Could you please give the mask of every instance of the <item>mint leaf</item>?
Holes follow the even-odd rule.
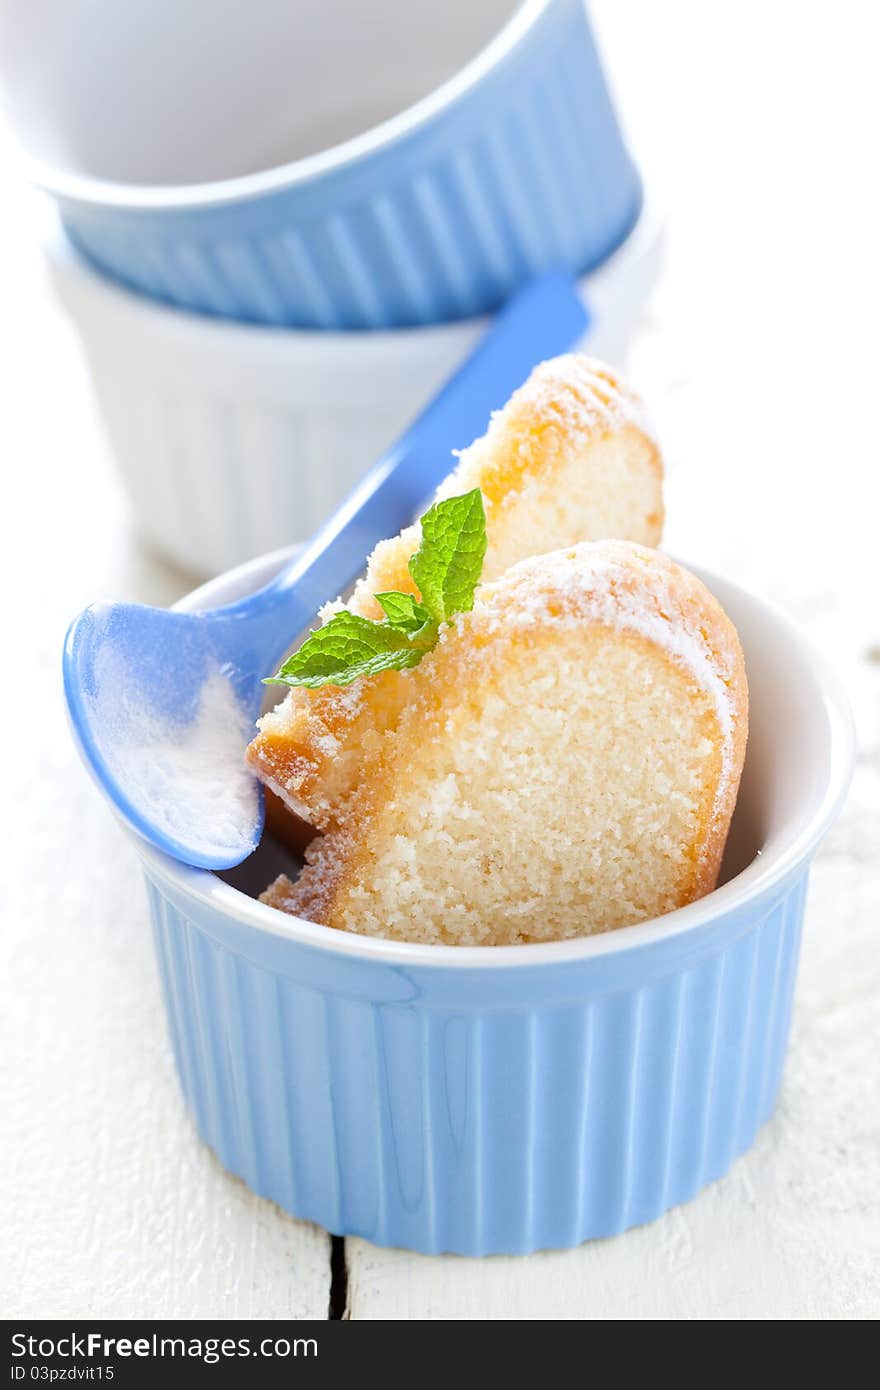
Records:
[[[436,503],[421,519],[422,539],[418,550],[409,562],[409,571],[421,594],[423,604],[436,623],[448,621],[455,613],[468,611],[473,607],[474,595],[480,577],[487,544],[483,499],[479,488],[468,493]]]
[[[433,620],[427,608],[411,595],[394,591],[374,594],[375,599],[379,603],[391,624],[406,631],[414,633]]]
[[[416,665],[426,649],[411,643],[406,631],[386,622],[375,622],[346,610],[333,615],[323,627],[313,631],[303,644],[282,666],[276,676],[263,682],[299,687],[316,688],[326,684],[344,686],[363,676],[389,669],[403,670]]]
[[[389,669],[405,670],[417,665],[425,653],[437,645],[440,625],[457,613],[471,610],[480,577],[487,544],[483,503],[479,488],[468,493],[436,504],[422,517],[422,541],[408,568],[421,593],[422,602],[410,594],[389,591],[374,595],[386,616],[382,621],[373,621],[346,609],[334,614],[324,626],[313,631],[298,650],[264,683],[311,688],[327,685],[346,686],[357,679]]]

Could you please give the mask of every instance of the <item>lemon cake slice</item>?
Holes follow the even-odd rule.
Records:
[[[300,879],[278,878],[262,899],[282,910],[349,931],[423,943],[495,945],[563,939],[619,928],[667,913],[704,895],[715,886],[738,787],[747,738],[748,696],[742,652],[734,627],[702,582],[661,554],[632,544],[612,541],[582,544],[524,561],[478,591],[472,611],[458,615],[416,668],[398,674],[408,689],[395,718],[364,741],[363,774],[344,825],[313,841]]]
[[[458,465],[438,492],[439,499],[479,488],[483,494],[488,544],[482,578],[492,580],[522,558],[583,540],[617,537],[652,545],[659,543],[663,523],[662,466],[659,452],[645,423],[640,402],[609,368],[582,355],[567,355],[542,363],[491,421],[487,433],[460,454]],[[251,768],[288,810],[315,829],[326,830],[342,824],[360,781],[364,755],[378,747],[386,729],[397,721],[410,684],[395,670],[345,688],[293,689],[277,707],[263,717],[246,757]],[[419,542],[418,526],[378,545],[347,607],[368,618],[382,618],[374,593],[389,590],[418,594],[407,565]],[[329,604],[322,614],[324,620],[341,606]]]

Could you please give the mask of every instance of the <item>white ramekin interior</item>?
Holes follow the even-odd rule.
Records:
[[[294,0],[156,0],[137,5],[95,0],[86,5],[56,0],[24,5],[2,0],[2,74],[11,120],[38,182],[58,193],[97,203],[154,206],[247,197],[274,186],[296,182],[373,149],[430,116],[476,82],[522,37],[549,0],[469,0],[451,10],[433,0]]]
[[[750,690],[750,734],[745,768],[720,887],[704,899],[659,919],[611,933],[566,942],[506,947],[437,947],[381,940],[334,931],[281,913],[262,904],[213,874],[178,864],[132,836],[152,876],[222,916],[329,951],[407,965],[478,968],[555,963],[630,949],[657,939],[692,930],[747,905],[767,893],[806,860],[830,824],[846,792],[854,761],[854,734],[848,702],[841,684],[790,621],[767,603],[726,580],[694,568],[736,624],[745,652]],[[278,554],[258,559],[202,586],[178,605],[186,609],[210,608],[243,596],[269,580],[285,556]],[[231,877],[247,878],[248,865]]]

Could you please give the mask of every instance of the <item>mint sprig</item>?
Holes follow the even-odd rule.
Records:
[[[410,594],[393,591],[374,594],[375,598],[382,608],[389,623],[407,632],[414,633],[427,624],[433,621],[432,616],[428,609]]]
[[[435,504],[421,519],[422,543],[409,562],[410,573],[421,594],[421,601],[410,594],[391,591],[374,595],[386,616],[376,622],[343,608],[311,635],[266,683],[311,688],[327,685],[345,686],[360,678],[391,669],[412,669],[436,644],[441,626],[457,613],[471,610],[482,569],[487,544],[483,501],[479,489]]]
[[[314,631],[303,644],[282,666],[276,676],[264,682],[315,688],[328,684],[346,685],[362,676],[390,669],[402,670],[417,664],[424,651],[412,641],[409,631],[387,621],[376,622],[344,610],[333,615],[323,627]]]
[[[423,603],[436,622],[446,622],[457,612],[469,611],[473,605],[475,591],[481,574],[487,543],[483,500],[479,488],[435,504],[421,519],[422,541],[409,563],[410,573],[420,591]]]

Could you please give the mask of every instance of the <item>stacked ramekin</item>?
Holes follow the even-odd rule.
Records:
[[[442,7],[430,0],[383,0],[365,7],[350,0],[199,0],[121,7],[112,0],[49,0],[43,5],[4,7],[5,97],[34,179],[56,198],[64,230],[47,247],[55,282],[82,336],[102,413],[142,530],[152,543],[193,573],[206,576],[311,533],[454,368],[481,332],[481,320],[536,271],[560,266],[579,276],[594,321],[590,349],[617,357],[656,269],[660,227],[624,143],[581,0],[475,0],[466,6]]]

